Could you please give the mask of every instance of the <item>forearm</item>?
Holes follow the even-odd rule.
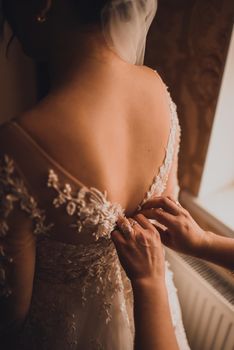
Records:
[[[216,264],[222,266],[231,270],[234,270],[234,239],[221,236],[218,235],[211,232],[207,232],[206,235],[206,241],[199,257]]]
[[[135,329],[136,333],[135,338],[135,350],[179,350],[177,343],[172,323],[169,306],[168,298],[165,283],[162,281],[153,281],[153,283],[141,283],[133,284],[134,304],[134,309]]]
[[[17,333],[21,328],[27,316],[29,308],[30,308],[33,284],[35,261],[35,247],[34,240],[19,241],[12,241],[4,242],[5,244],[3,251],[5,257],[5,261],[2,265],[2,271],[4,276],[1,287],[2,293],[0,299],[0,333],[4,334]]]

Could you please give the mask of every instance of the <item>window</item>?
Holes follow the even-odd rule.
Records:
[[[234,236],[234,26],[233,31],[223,78],[215,116],[207,157],[199,193],[196,203],[202,208],[226,226]]]

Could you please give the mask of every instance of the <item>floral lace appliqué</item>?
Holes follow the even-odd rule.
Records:
[[[70,225],[76,228],[77,232],[81,233],[84,228],[90,230],[96,241],[101,238],[105,238],[109,239],[111,233],[115,227],[118,218],[120,214],[123,214],[123,210],[120,204],[112,203],[107,200],[107,192],[103,193],[97,189],[92,187],[91,188],[81,187],[77,192],[73,192],[71,186],[67,183],[62,189],[57,175],[53,170],[49,170],[48,186],[56,191],[58,195],[53,201],[53,205],[57,208],[63,205],[66,206],[67,215],[76,216],[76,223]]]
[[[14,166],[14,162],[9,156],[5,155],[3,159],[4,160],[0,160],[0,237],[4,237],[7,233],[9,229],[7,222],[7,218],[13,210],[16,203],[19,203],[20,209],[26,212],[32,220],[34,224],[33,232],[36,236],[47,233],[51,227],[51,225],[46,226],[45,221],[46,219],[44,211],[39,209],[37,203],[33,197],[29,193],[23,181],[16,173]]]
[[[27,213],[33,222],[33,233],[37,236],[41,234],[46,234],[49,230],[51,226],[45,226],[45,215],[43,211],[39,209],[35,200],[28,192],[22,179],[16,173],[13,160],[9,156],[5,155],[0,161],[0,239],[6,237],[9,230],[8,217],[14,209],[16,205],[19,205],[20,209]],[[6,281],[6,266],[9,262],[13,262],[11,258],[7,256],[2,245],[0,245],[0,296],[10,296],[11,291]]]

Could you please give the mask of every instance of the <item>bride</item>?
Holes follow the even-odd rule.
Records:
[[[132,291],[128,280],[119,263],[111,237],[120,213],[130,217],[149,199],[156,195],[166,194],[177,197],[177,159],[180,131],[175,107],[165,86],[156,72],[143,65],[146,36],[157,7],[156,0],[2,0],[2,8],[4,17],[21,43],[25,53],[37,61],[46,62],[50,76],[50,90],[47,96],[30,110],[4,124],[0,130],[0,334],[2,349],[19,349],[90,350],[94,349],[117,350],[132,350],[134,338]],[[180,309],[170,270],[166,268],[166,280],[173,324],[180,349],[189,349],[183,327]]]

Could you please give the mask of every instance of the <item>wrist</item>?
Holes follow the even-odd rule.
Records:
[[[148,291],[165,289],[166,287],[165,280],[165,276],[161,277],[152,277],[137,279],[135,279],[131,281],[133,292],[136,291]]]
[[[199,258],[205,259],[210,256],[209,255],[212,248],[211,248],[213,244],[215,238],[213,233],[209,231],[204,231],[202,243],[199,249],[197,256]]]
[[[167,305],[168,303],[168,295],[165,282],[165,278],[163,279],[156,279],[136,281],[132,282],[132,286],[133,296],[135,307],[145,308],[154,305],[153,307],[156,308],[161,307],[158,305]]]

